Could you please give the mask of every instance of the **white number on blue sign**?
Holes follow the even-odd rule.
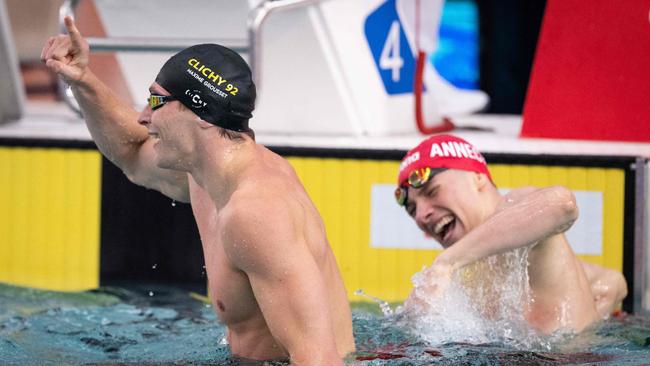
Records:
[[[381,69],[387,70],[391,70],[391,78],[393,82],[398,82],[400,79],[400,73],[405,61],[401,58],[400,45],[400,33],[401,29],[400,24],[397,20],[393,21],[383,47],[379,62]]]

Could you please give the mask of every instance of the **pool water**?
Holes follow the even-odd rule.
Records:
[[[30,289],[0,284],[0,365],[221,365],[238,364],[231,356],[224,338],[225,328],[217,323],[213,310],[197,295],[180,287],[149,285],[103,288],[99,290],[80,293],[62,293]],[[579,364],[641,365],[650,363],[650,320],[634,316],[620,317],[608,321],[579,335],[563,339],[552,349],[523,350],[503,343],[478,343],[450,342],[435,344],[427,342],[397,318],[383,316],[378,305],[371,303],[353,303],[353,322],[357,351],[345,360],[348,365],[552,365]]]

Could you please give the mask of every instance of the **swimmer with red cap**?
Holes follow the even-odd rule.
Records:
[[[149,88],[150,96],[144,109],[139,113],[115,96],[111,90],[97,78],[88,66],[89,47],[70,17],[65,17],[68,34],[50,38],[44,46],[41,57],[48,67],[62,77],[70,86],[83,111],[85,121],[98,148],[135,183],[156,190],[178,201],[191,203],[202,241],[211,301],[219,319],[228,327],[227,339],[236,364],[257,360],[287,360],[296,365],[341,365],[343,356],[355,349],[347,294],[335,258],[327,240],[321,217],[290,164],[281,157],[255,142],[249,123],[254,107],[256,93],[249,66],[236,52],[217,44],[205,44],[189,47],[172,56],[164,65]]]
[[[494,183],[484,158],[478,150],[467,141],[453,135],[436,135],[426,139],[406,154],[400,165],[395,196],[397,201],[415,221],[420,229],[438,241],[445,248],[426,272],[432,282],[449,279],[454,271],[493,255],[529,246],[528,263],[530,299],[522,299],[522,311],[530,324],[542,332],[550,333],[560,329],[580,331],[596,321],[609,316],[627,295],[627,285],[621,273],[581,261],[574,254],[564,234],[578,217],[578,210],[573,192],[561,186],[541,188],[526,187],[512,190],[504,196],[500,193]],[[423,302],[422,293],[414,291],[406,302]],[[431,290],[423,296],[442,296],[439,292]]]

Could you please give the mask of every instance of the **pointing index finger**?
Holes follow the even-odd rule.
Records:
[[[79,46],[79,42],[82,38],[82,37],[74,22],[74,21],[71,16],[67,16],[64,18],[64,22],[69,35],[72,42],[75,46]]]

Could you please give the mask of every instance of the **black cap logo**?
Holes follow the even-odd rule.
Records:
[[[191,90],[187,89],[185,92],[185,96],[186,95],[190,98],[191,102],[191,106],[196,109],[202,108],[206,106],[208,102],[204,102],[202,98],[201,97],[201,91],[199,90]]]

